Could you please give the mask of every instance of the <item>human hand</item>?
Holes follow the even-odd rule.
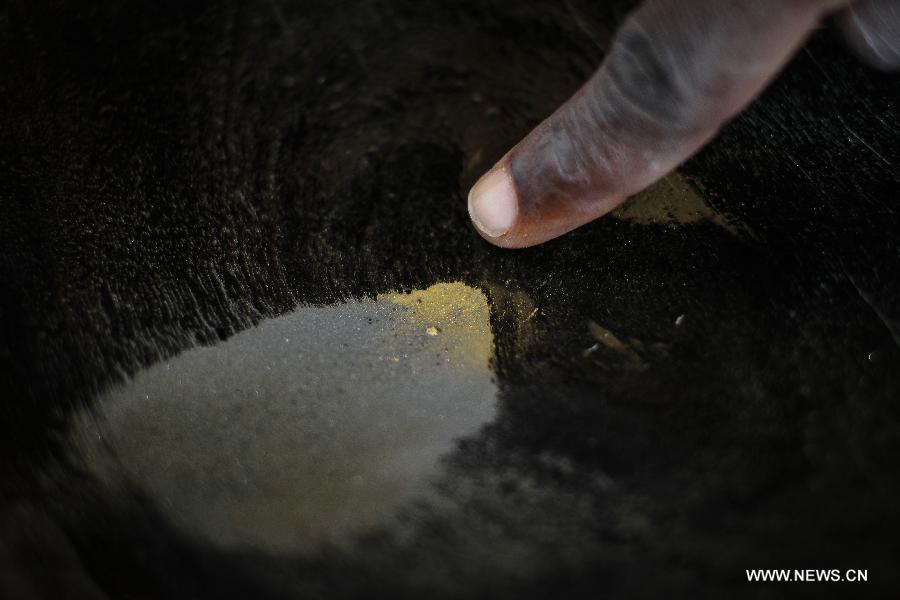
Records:
[[[758,95],[826,16],[834,14],[851,48],[874,67],[886,70],[900,69],[900,0],[647,0],[624,22],[598,72],[569,100],[532,131],[475,184],[469,195],[469,214],[483,238],[500,247],[515,248],[531,246],[555,238],[609,212],[633,194],[661,178],[708,142],[720,128]]]

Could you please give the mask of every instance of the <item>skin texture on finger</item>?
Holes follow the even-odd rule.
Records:
[[[633,13],[620,29],[601,68],[575,95],[504,156],[492,170],[476,183],[469,195],[469,212],[481,236],[496,245],[513,249],[538,244],[565,233],[612,210],[626,198],[653,183],[690,156],[757,95],[788,60],[827,13],[847,3],[835,0],[650,0]]]
[[[900,70],[900,0],[862,0],[853,4],[839,14],[837,20],[847,43],[862,60],[878,69],[888,71]]]

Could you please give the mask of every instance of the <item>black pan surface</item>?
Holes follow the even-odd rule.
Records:
[[[207,598],[424,597],[615,597],[885,594],[897,589],[900,438],[900,175],[900,79],[870,70],[850,56],[831,29],[820,30],[765,95],[643,204],[536,248],[511,253],[485,244],[468,225],[464,192],[505,150],[572,93],[599,63],[628,2],[313,1],[155,2],[57,2],[12,2],[0,11],[0,561],[10,597]],[[346,541],[283,546],[199,536],[177,518],[181,506],[132,472],[112,485],[92,468],[71,433],[117,391],[201,348],[220,348],[305,307],[346,311],[302,332],[324,331],[320,357],[354,340],[337,326],[372,299],[453,282],[484,295],[496,411],[470,427],[443,455],[430,499],[405,503],[391,523],[352,528]],[[280,372],[285,381],[320,381],[319,403],[354,377],[360,384],[342,396],[347,411],[388,368],[365,352],[343,365],[339,358]],[[748,584],[746,568],[867,569],[868,584]],[[160,473],[199,461],[189,446],[159,445]],[[202,485],[210,506],[237,482],[211,477]],[[396,424],[404,417],[375,411],[360,422]],[[375,460],[359,468],[358,483],[388,467]],[[134,396],[151,424],[163,410]],[[430,407],[428,387],[403,392]],[[257,431],[240,420],[227,439]],[[185,378],[204,386],[204,374],[186,366]],[[190,476],[178,489],[199,490]],[[243,394],[233,382],[221,396]]]

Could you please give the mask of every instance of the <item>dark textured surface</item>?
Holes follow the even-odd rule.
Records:
[[[740,237],[705,221],[677,227],[605,219],[539,248],[514,253],[489,247],[471,231],[463,194],[473,180],[589,75],[627,7],[595,2],[284,2],[259,0],[198,8],[175,2],[104,6],[81,2],[13,2],[0,10],[0,385],[2,393],[0,558],[7,560],[4,585],[27,579],[55,598],[54,587],[107,590],[109,597],[462,596],[682,595],[887,594],[897,589],[900,341],[899,79],[865,69],[823,30],[770,90],[684,169],[708,200],[740,226]],[[303,302],[324,303],[456,279],[483,288],[491,303],[500,416],[451,456],[453,509],[413,512],[404,530],[371,533],[351,552],[324,549],[317,556],[274,556],[209,549],[178,535],[140,492],[115,498],[72,465],[60,436],[73,409],[89,404],[103,388],[198,341],[213,342]],[[744,568],[867,568],[869,585],[747,585]],[[640,344],[641,369],[610,349],[590,353],[589,320]]]

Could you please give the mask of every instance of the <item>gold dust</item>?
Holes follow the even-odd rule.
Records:
[[[480,290],[458,282],[436,284],[424,290],[415,290],[409,293],[390,293],[379,295],[378,300],[390,302],[406,309],[399,318],[420,332],[424,331],[430,338],[439,336],[452,362],[459,366],[468,365],[481,368],[488,366],[493,350],[493,339],[490,324],[489,308],[485,296]]]
[[[609,215],[613,217],[641,224],[660,224],[674,226],[709,221],[736,235],[738,234],[737,228],[722,215],[713,209],[685,177],[674,171],[645,190],[633,196]]]
[[[588,328],[590,333],[597,343],[583,353],[587,356],[599,349],[601,345],[617,353],[628,362],[631,367],[636,368],[642,368],[644,363],[640,356],[631,346],[620,339],[611,331],[603,327],[591,320],[588,324]]]

